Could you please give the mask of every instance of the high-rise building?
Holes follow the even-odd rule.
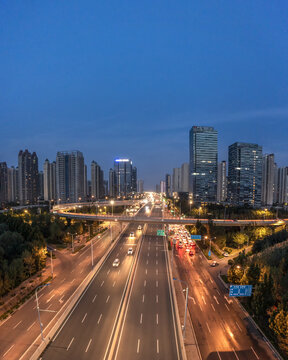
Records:
[[[38,158],[35,152],[31,153],[27,149],[24,151],[20,150],[18,157],[18,165],[19,187],[19,200],[21,205],[32,204],[36,204],[38,199]]]
[[[60,203],[70,202],[73,203],[82,201],[85,198],[84,193],[84,158],[82,152],[76,150],[69,152],[65,151],[57,152],[56,163],[56,180],[57,202]]]
[[[109,174],[109,196],[113,198],[116,197],[117,192],[116,179],[116,175],[115,171],[111,168],[110,167]]]
[[[183,163],[181,167],[181,175],[180,180],[181,178],[181,184],[180,191],[183,192],[189,192],[189,163]]]
[[[18,201],[18,192],[19,194],[18,187],[19,182],[18,175],[18,168],[15,169],[13,166],[10,168],[8,168],[8,173],[7,171],[8,179],[8,202],[14,202],[14,203]]]
[[[194,202],[215,202],[217,193],[217,176],[218,154],[218,133],[213,127],[201,126],[193,126],[190,131],[189,137],[190,157],[190,190]]]
[[[288,167],[282,167],[278,168],[278,173],[277,192],[277,200],[276,202],[280,205],[287,205],[288,201]]]
[[[169,197],[170,197],[172,193],[171,184],[171,176],[170,174],[166,174],[165,176],[165,180],[166,196]]]
[[[95,161],[91,161],[91,198],[97,200],[103,198],[104,196],[103,172],[100,166]]]
[[[144,192],[144,181],[140,179],[137,181],[137,191],[139,194],[143,194]]]
[[[165,181],[160,181],[160,191],[163,195],[164,193],[165,195],[166,191]]]
[[[247,204],[253,206],[260,206],[261,204],[262,171],[262,147],[256,144],[244,143],[237,142],[229,146],[228,157],[228,199],[231,204],[240,205]]]
[[[116,191],[117,196],[124,196],[124,197],[128,195],[132,192],[132,162],[130,159],[124,158],[118,158],[114,160],[114,169],[116,177],[116,185],[117,193]]]
[[[181,168],[173,168],[172,183],[172,192],[180,192],[181,190]]]
[[[137,169],[134,165],[134,167],[132,167],[132,173],[131,184],[131,188],[132,192],[136,193],[137,191]]]
[[[43,171],[39,171],[38,176],[38,199],[43,200],[44,198],[44,176]]]
[[[160,193],[160,184],[156,184],[156,189],[155,187],[156,193]]]
[[[225,202],[227,199],[227,168],[226,161],[223,161],[218,164],[217,179],[217,202]]]
[[[261,201],[263,206],[269,206],[273,205],[274,199],[274,193],[276,185],[275,178],[275,170],[277,167],[274,160],[274,154],[266,154],[263,156],[262,173],[262,195],[261,193],[262,198]]]
[[[8,170],[6,162],[0,162],[0,207],[7,203],[8,201]]]
[[[84,164],[84,194],[83,199],[85,202],[88,198],[88,185],[87,170],[87,166],[88,165]]]
[[[51,163],[50,163],[48,159],[46,159],[43,166],[43,175],[44,195],[44,200],[47,201],[56,201],[57,197],[56,190],[56,163],[55,161]]]

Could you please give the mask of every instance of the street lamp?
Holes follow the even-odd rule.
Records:
[[[186,285],[186,289],[183,289],[183,292],[186,291],[186,295],[185,308],[184,323],[182,327],[183,333],[183,339],[185,340],[186,323],[187,314],[188,298],[188,293],[189,289],[188,284],[186,281],[178,279],[174,277],[173,276],[173,280],[181,282],[185,284]]]
[[[199,217],[200,219],[200,214],[202,209],[201,205],[199,208]]]
[[[71,243],[72,253],[74,253],[74,235],[77,235],[77,233],[73,234],[68,232],[68,235],[71,235]]]
[[[40,313],[38,297],[38,294],[37,293],[39,289],[45,286],[49,286],[51,284],[49,283],[45,284],[44,284],[37,287],[35,291],[36,300],[38,316],[40,327],[42,341],[44,341],[43,330],[43,326],[41,322]]]
[[[113,215],[113,210],[114,200],[111,200],[110,203],[112,206],[112,217]]]
[[[191,214],[191,206],[193,203],[193,201],[191,200],[189,201],[190,209],[190,216]]]

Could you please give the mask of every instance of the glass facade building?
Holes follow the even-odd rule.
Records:
[[[261,204],[262,167],[262,147],[256,144],[244,143],[237,142],[229,146],[228,155],[228,200],[231,204],[240,205],[260,206]]]
[[[194,202],[215,202],[217,193],[217,175],[218,153],[218,132],[213,127],[199,126],[193,126],[190,131],[189,141],[190,153],[190,192],[192,193]]]
[[[114,160],[114,168],[116,184],[116,195],[119,196],[126,196],[132,192],[132,181],[133,173],[132,162],[130,159],[118,158]]]

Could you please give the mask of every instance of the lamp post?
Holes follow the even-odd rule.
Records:
[[[94,261],[93,246],[93,239],[91,239],[91,260],[92,270],[94,265]]]
[[[39,306],[38,295],[37,293],[39,289],[45,286],[49,286],[51,284],[49,283],[45,284],[44,284],[37,287],[35,291],[36,301],[37,306],[38,318],[40,326],[41,335],[42,341],[44,341],[43,330],[43,326],[41,322],[40,311]]]
[[[199,208],[199,217],[200,219],[200,214],[202,209],[201,205]]]
[[[52,250],[50,250],[51,265],[51,276],[53,280],[53,274],[54,276],[53,271],[53,261],[52,254]]]
[[[173,276],[173,280],[181,282],[185,284],[186,285],[186,289],[183,289],[183,292],[186,291],[186,295],[185,308],[184,323],[182,327],[183,333],[183,339],[185,340],[186,323],[187,313],[188,300],[188,296],[189,288],[187,282],[183,280],[178,279],[174,277]]]
[[[112,206],[112,218],[113,216],[113,210],[114,200],[111,200],[110,203]]]
[[[71,245],[72,253],[74,253],[74,235],[77,235],[77,233],[73,234],[68,232],[69,235],[71,235]]]
[[[193,203],[193,201],[191,200],[189,201],[190,209],[190,216],[191,214],[191,206]]]

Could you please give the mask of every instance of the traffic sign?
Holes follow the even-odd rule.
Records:
[[[201,235],[191,235],[191,239],[196,240],[201,240]]]
[[[211,250],[208,251],[208,256],[211,257]]]
[[[165,231],[161,229],[157,230],[157,236],[165,236]]]
[[[247,296],[251,296],[252,292],[252,285],[230,285],[229,294],[230,297],[236,297]]]

